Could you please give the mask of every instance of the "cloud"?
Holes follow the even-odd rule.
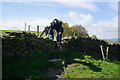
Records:
[[[80,24],[86,28],[90,36],[95,35],[97,35],[98,38],[105,39],[105,38],[108,39],[113,38],[117,38],[118,36],[118,16],[113,17],[111,20],[103,20],[93,24],[94,20],[94,17],[90,14],[80,14],[76,12],[72,11],[71,11],[65,16],[68,18],[68,22],[70,25],[71,26],[75,24]]]
[[[85,26],[89,25],[92,21],[93,19],[92,15],[88,14],[80,14],[76,12],[72,11],[70,11],[66,16],[66,18],[68,18],[70,26],[77,24],[81,24],[81,25]]]
[[[120,0],[2,0],[2,2],[54,2],[58,1],[65,2],[118,2]]]
[[[38,24],[40,27],[41,32],[43,30],[45,26],[49,25],[52,19],[47,19],[43,18],[45,19],[41,18],[25,18],[27,19],[20,18],[22,19],[18,18],[20,19],[16,18],[10,18],[5,20],[4,18],[1,26],[3,27],[0,27],[0,30],[24,30],[25,23],[26,23],[28,27],[30,24],[31,28],[31,31],[36,31],[37,27]]]
[[[89,10],[90,11],[96,11],[100,9],[96,6],[96,5],[91,2],[88,2],[86,1],[88,0],[85,0],[86,2],[82,1],[83,0],[78,1],[80,0],[73,0],[75,1],[71,0],[67,1],[68,0],[61,1],[63,0],[53,0],[55,1],[62,4],[67,6],[70,7],[77,7]]]
[[[50,1],[54,1],[67,2],[118,2],[120,0],[48,0]]]
[[[99,38],[104,39],[117,38],[118,38],[118,17],[116,16],[117,17],[113,17],[112,20],[106,21],[99,21],[99,22],[95,24],[91,24],[91,27],[87,27],[87,29],[90,35],[97,35],[98,37]]]
[[[72,3],[71,1],[71,3],[69,2],[67,3],[63,3],[66,5],[72,7],[77,7],[89,10],[90,11],[97,11],[98,9],[98,7],[91,3],[87,2],[76,2]]]
[[[107,4],[109,5],[108,6],[115,11],[118,11],[118,3],[116,2],[111,2]]]

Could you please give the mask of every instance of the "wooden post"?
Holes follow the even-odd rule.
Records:
[[[66,60],[64,59],[63,69],[65,74],[66,74],[66,69],[67,65],[66,64]]]
[[[37,36],[39,36],[39,24],[37,27]]]
[[[75,33],[74,32],[73,37],[75,37]]]
[[[30,31],[30,24],[28,27],[28,31]]]
[[[26,30],[26,22],[25,24],[25,32]]]
[[[107,47],[106,52],[106,59],[108,59],[108,53],[109,47]]]
[[[105,60],[105,58],[102,45],[100,45],[101,50],[102,54],[103,60]]]

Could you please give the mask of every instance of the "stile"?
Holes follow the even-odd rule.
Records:
[[[103,60],[105,60],[105,58],[102,45],[100,45],[101,50],[102,54]]]

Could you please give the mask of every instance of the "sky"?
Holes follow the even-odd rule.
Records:
[[[107,39],[118,38],[118,1],[116,0],[108,0],[104,1],[100,0],[97,1],[89,0],[80,1],[82,0],[68,0],[70,1],[64,0],[65,1],[59,0],[45,0],[47,1],[41,0],[17,0],[19,1],[13,0],[2,0],[0,3],[0,17],[2,17],[0,20],[0,30],[24,30],[25,23],[26,23],[28,27],[30,24],[32,32],[33,31],[36,31],[38,24],[40,27],[40,31],[42,31],[43,30],[45,26],[49,25],[51,21],[55,18],[56,18],[68,23],[70,27],[76,24],[81,25],[88,31],[88,33],[90,36],[95,35],[99,38],[102,39]]]

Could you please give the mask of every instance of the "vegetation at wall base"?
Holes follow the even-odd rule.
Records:
[[[112,62],[108,60],[109,61],[104,61],[99,58],[96,59],[95,57],[94,59],[95,55],[94,57],[89,55],[83,55],[82,57],[78,58],[74,58],[73,62],[69,64],[68,65],[65,72],[64,71],[61,75],[57,75],[59,79],[60,78],[66,79],[77,78],[95,78],[95,79],[99,78],[97,79],[101,78],[101,80],[104,79],[108,78],[109,79],[111,78],[112,79],[114,78],[115,80],[119,78],[120,78],[118,70],[119,68],[120,63],[119,61],[115,62],[114,61]],[[72,52],[73,54],[75,53],[73,52]]]
[[[56,75],[58,79],[59,78],[120,78],[118,75],[118,70],[120,63],[120,62],[116,60],[116,62],[108,60],[107,61],[103,61],[102,59],[98,57],[96,59],[96,56],[86,55],[82,53],[78,53],[70,51],[71,52],[65,53],[58,53],[58,54],[46,52],[47,51],[38,51],[36,54],[32,55],[32,56],[27,54],[25,55],[18,56],[18,57],[7,55],[3,57],[3,71],[2,76],[3,74],[3,79],[8,78],[21,78],[25,79],[34,78],[50,78],[46,73],[45,71],[49,68],[61,68],[65,65],[63,63],[51,64],[48,60],[56,58],[61,59],[62,59],[62,61],[66,60],[65,62],[67,66],[66,69],[66,71],[59,75]]]
[[[3,58],[3,71],[2,75],[3,79],[6,78],[23,78],[23,79],[31,77],[32,78],[48,78],[48,77],[45,72],[46,69],[50,67],[58,68],[62,66],[62,64],[50,64],[52,63],[47,60],[55,58],[55,53],[51,53],[42,51],[39,51],[33,55],[32,56],[27,54],[21,55],[16,57],[9,54],[6,54]]]

